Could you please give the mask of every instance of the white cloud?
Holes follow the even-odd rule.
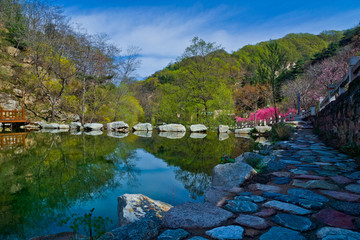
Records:
[[[145,77],[165,67],[169,62],[174,61],[181,55],[194,36],[198,36],[207,41],[216,42],[222,45],[228,52],[235,51],[244,45],[281,37],[288,33],[295,32],[306,32],[317,33],[329,29],[343,29],[354,26],[359,22],[360,8],[330,16],[319,16],[311,12],[299,12],[295,11],[273,17],[264,21],[259,15],[259,20],[252,22],[242,16],[243,9],[220,6],[212,9],[199,11],[196,7],[185,9],[169,9],[165,7],[149,8],[128,8],[102,9],[80,12],[73,9],[68,9],[68,13],[76,23],[80,23],[89,33],[107,33],[115,44],[124,49],[131,44],[142,48],[142,65],[138,72],[138,76]]]

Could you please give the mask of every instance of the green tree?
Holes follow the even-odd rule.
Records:
[[[266,48],[265,52],[262,54],[260,54],[260,60],[258,64],[257,74],[261,82],[267,82],[270,84],[272,93],[272,103],[275,110],[275,118],[278,122],[278,116],[276,108],[277,95],[279,91],[277,82],[277,78],[287,69],[287,59],[285,53],[276,41],[270,41]]]
[[[222,74],[220,70],[222,65],[221,60],[217,54],[223,50],[220,45],[216,45],[216,43],[209,43],[195,36],[192,40],[192,45],[186,48],[184,53],[181,58],[183,61],[182,71],[180,75],[181,79],[178,83],[181,88],[183,99],[187,105],[191,105],[193,109],[198,109],[197,114],[205,113],[205,122],[209,123],[209,113],[216,109],[227,110],[233,107],[232,99],[231,98],[232,94],[227,85],[229,82],[228,75]]]

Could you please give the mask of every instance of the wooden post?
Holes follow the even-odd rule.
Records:
[[[25,110],[26,109],[22,108],[22,119],[25,120]]]
[[[0,108],[0,119],[4,118],[3,117],[3,108]]]

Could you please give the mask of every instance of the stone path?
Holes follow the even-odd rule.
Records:
[[[243,191],[232,199],[225,202],[221,208],[233,214],[228,216],[216,227],[184,229],[190,234],[186,236],[182,231],[182,236],[165,239],[232,239],[291,240],[314,239],[333,240],[337,239],[360,240],[360,171],[359,166],[354,160],[332,148],[325,145],[310,130],[300,129],[295,134],[291,141],[280,143],[278,149],[271,152],[276,158],[268,163],[268,173],[257,176],[242,185]]]

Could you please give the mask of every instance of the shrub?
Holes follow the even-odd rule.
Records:
[[[251,167],[253,167],[256,172],[261,173],[265,172],[267,168],[264,164],[261,163],[261,159],[259,158],[250,158],[252,159],[248,159],[247,162]]]
[[[346,154],[351,156],[352,157],[359,158],[360,156],[360,146],[358,146],[354,143],[353,142],[346,145],[341,147],[340,150],[342,152]]]
[[[220,163],[223,164],[230,163],[234,163],[235,161],[236,160],[232,158],[225,154],[226,155],[223,155],[220,159]]]
[[[290,126],[286,125],[283,123],[272,124],[271,137],[271,139],[274,141],[280,141],[289,140],[292,134],[293,130],[294,129]]]

